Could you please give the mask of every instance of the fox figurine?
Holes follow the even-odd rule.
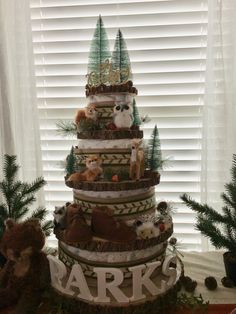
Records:
[[[93,155],[86,158],[86,170],[85,170],[81,172],[74,173],[71,175],[70,176],[67,181],[75,183],[77,182],[84,181],[88,181],[92,182],[96,180],[103,173],[103,169],[101,167],[102,161],[100,157],[96,155]]]

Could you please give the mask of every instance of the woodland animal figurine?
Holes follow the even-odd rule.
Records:
[[[55,206],[55,209],[53,213],[54,220],[54,224],[55,228],[65,229],[66,227],[66,214],[67,206],[71,205],[70,204],[68,201],[65,205],[61,206]]]
[[[133,122],[133,105],[130,103],[126,104],[117,104],[114,106],[113,113],[113,121],[116,127],[119,128],[129,128],[132,126]]]
[[[82,121],[86,121],[86,120],[91,122],[95,122],[97,120],[98,114],[95,104],[88,104],[87,107],[83,108],[78,110],[75,118],[75,122],[78,127],[81,122]]]
[[[128,226],[122,219],[115,218],[114,214],[114,210],[106,206],[98,206],[94,208],[93,207],[91,223],[91,228],[94,236],[102,238],[110,241],[117,242],[124,242],[124,243],[136,240],[136,234],[134,229],[132,226]]]
[[[18,223],[14,222],[11,218],[6,221],[6,229],[1,240],[1,250],[7,261],[0,273],[0,310],[10,306],[14,306],[14,314],[29,314],[36,313],[38,307],[41,302],[44,291],[50,287],[50,277],[49,264],[46,255],[42,250],[45,243],[45,237],[40,225],[39,220],[35,219],[31,219],[24,222]]]
[[[160,218],[156,215],[141,215],[134,223],[134,224],[136,231],[137,237],[140,239],[148,239],[159,236],[161,232],[160,229]]]
[[[82,210],[78,204],[72,203],[67,206],[66,211],[66,228],[63,232],[63,237],[65,242],[69,244],[79,243],[83,242],[87,242],[91,240],[92,238],[92,233],[90,228],[87,223]]]
[[[142,147],[142,140],[140,139],[133,139],[131,143],[131,148],[130,167],[130,176],[131,180],[139,180],[141,176],[142,178],[144,175],[144,170],[145,166],[144,157],[144,152]]]
[[[81,172],[78,172],[71,174],[67,181],[70,182],[77,183],[75,182],[85,181],[89,181],[91,182],[97,180],[99,176],[101,176],[103,172],[103,169],[101,168],[102,160],[99,156],[95,155],[91,155],[86,158],[86,167],[87,169]]]

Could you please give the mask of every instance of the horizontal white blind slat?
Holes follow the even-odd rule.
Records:
[[[32,18],[38,17],[43,18],[73,17],[87,17],[98,16],[102,12],[102,16],[110,15],[117,16],[117,14],[122,15],[133,15],[142,13],[143,14],[152,14],[153,12],[157,12],[160,14],[168,12],[169,13],[176,13],[200,11],[202,12],[207,11],[207,6],[204,2],[195,0],[174,0],[170,1],[147,1],[132,3],[123,3],[122,5],[112,4],[106,4],[86,5],[76,5],[70,6],[66,4],[66,1],[64,6],[56,7],[46,7],[40,6],[39,8],[35,7],[31,9],[32,14]]]
[[[84,90],[86,82],[87,65],[89,49],[98,15],[102,14],[112,50],[118,26],[122,29],[128,48],[132,65],[133,81],[139,92],[136,101],[141,115],[148,113],[152,120],[142,126],[145,140],[150,138],[153,127],[157,123],[161,141],[163,157],[168,159],[167,167],[161,174],[161,182],[156,189],[157,200],[166,200],[171,202],[174,210],[173,215],[176,236],[190,249],[201,249],[201,238],[194,228],[194,214],[180,202],[179,195],[188,191],[196,200],[200,198],[202,116],[206,63],[207,25],[207,0],[189,0],[117,0],[31,0],[33,42],[35,59],[36,83],[40,121],[40,128],[44,174],[48,184],[45,189],[47,205],[51,208],[72,200],[72,191],[64,185],[65,159],[72,145],[78,144],[76,139],[63,137],[56,131],[56,124],[59,119],[73,120],[76,110],[86,105]]]
[[[156,2],[156,0],[149,0],[145,2],[142,0],[78,0],[48,0],[31,0],[31,8],[38,7],[51,7],[70,6],[84,6],[104,4],[117,4],[122,5],[126,3],[133,3],[131,4],[139,3],[144,4],[147,2],[149,3]],[[204,7],[204,3],[198,3],[201,1],[197,0],[188,0],[188,5],[194,5],[200,7]],[[170,0],[160,0],[158,5],[161,5],[161,2],[165,2],[172,1],[172,5],[178,1]],[[183,0],[180,1],[184,2]]]

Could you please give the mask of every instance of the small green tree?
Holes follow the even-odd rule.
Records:
[[[74,148],[72,145],[70,153],[66,158],[66,172],[69,176],[70,175],[75,172],[76,172],[76,158],[74,152]]]
[[[225,185],[226,192],[222,193],[221,197],[225,205],[222,208],[222,213],[220,213],[207,204],[201,204],[191,199],[187,194],[183,194],[180,198],[184,201],[187,206],[197,213],[197,219],[196,228],[202,232],[205,236],[209,238],[212,244],[217,248],[225,248],[229,250],[234,256],[236,259],[236,154],[233,157],[233,163],[231,171],[232,181],[226,184]]]
[[[161,169],[162,169],[163,162],[161,148],[161,144],[160,142],[158,129],[156,125],[155,125],[150,139],[148,142],[147,151],[146,149],[147,161],[147,165],[150,170],[155,171]]]
[[[35,193],[46,184],[45,180],[41,177],[37,178],[31,183],[26,183],[21,181],[17,179],[17,174],[20,166],[16,162],[17,156],[4,155],[3,179],[0,183],[0,192],[3,197],[5,202],[0,204],[0,240],[5,229],[4,221],[8,218],[12,218],[16,221],[20,221],[24,218],[37,218],[43,221],[42,227],[46,235],[49,235],[53,226],[52,221],[44,221],[47,214],[46,208],[39,207],[33,211],[33,213],[29,216],[30,209],[29,206],[36,200]]]
[[[101,75],[100,71],[101,69],[101,65],[105,63],[108,60],[110,60],[111,56],[109,45],[108,37],[101,16],[99,16],[96,26],[96,27],[91,44],[90,49],[89,55],[88,70],[88,74],[92,73],[90,72],[95,72],[100,78],[101,80]]]
[[[140,117],[138,109],[136,103],[135,99],[133,99],[133,119],[134,117],[133,125],[138,126],[140,126],[142,122]]]
[[[130,61],[129,55],[126,44],[121,31],[119,28],[116,38],[114,48],[112,55],[112,61],[113,69],[119,71],[120,79],[120,83],[124,82],[128,80],[132,80],[131,66]]]

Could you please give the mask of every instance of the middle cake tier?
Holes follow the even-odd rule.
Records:
[[[73,192],[74,202],[80,206],[84,213],[86,220],[90,222],[93,209],[99,206],[106,206],[113,210],[114,216],[117,218],[126,220],[126,222],[132,224],[135,219],[141,215],[145,214],[154,213],[156,208],[155,188],[153,187],[143,189],[120,191],[86,191],[74,189]]]

